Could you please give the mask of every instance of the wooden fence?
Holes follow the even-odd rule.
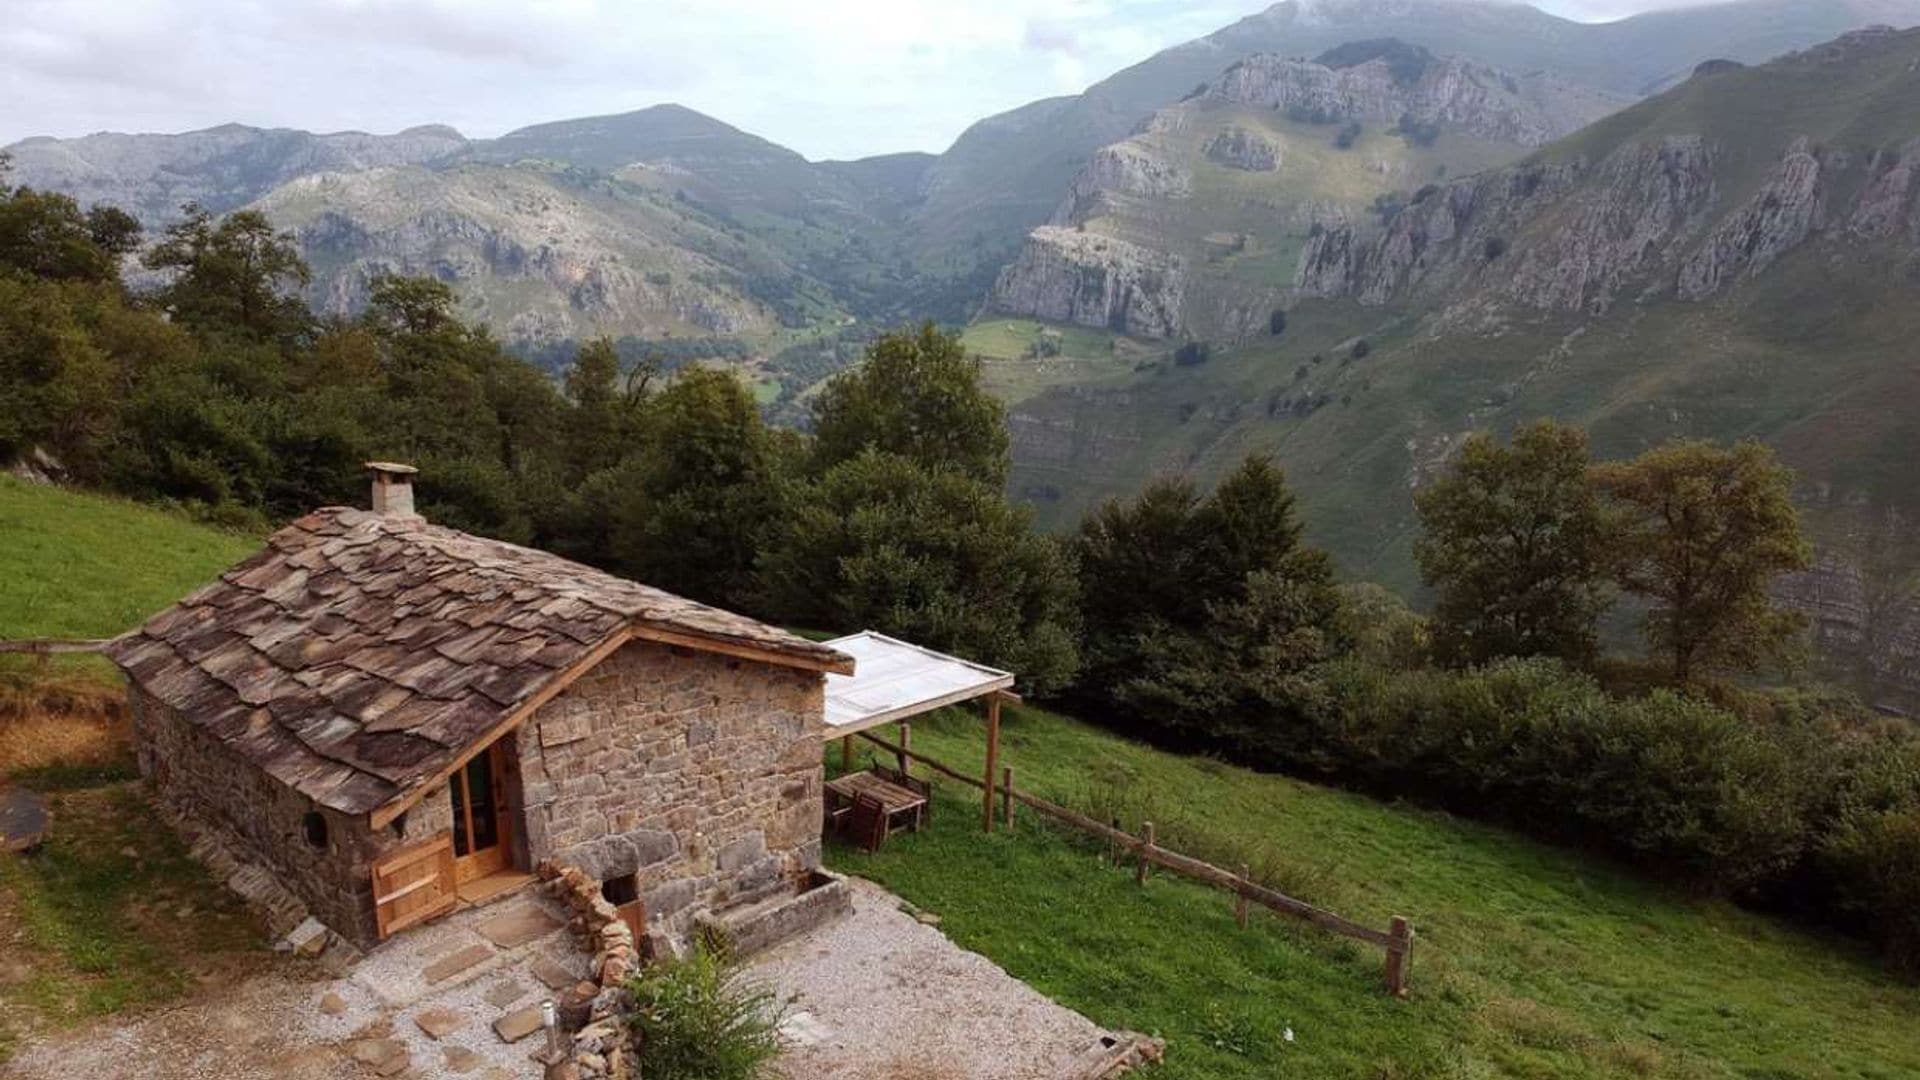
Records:
[[[1002,769],[1000,820],[1007,828],[1014,824],[1016,803],[1049,818],[1107,841],[1111,851],[1130,853],[1134,859],[1136,880],[1143,883],[1154,866],[1234,894],[1236,919],[1243,928],[1248,924],[1249,904],[1258,904],[1274,912],[1301,919],[1328,931],[1383,948],[1385,952],[1384,980],[1388,992],[1396,996],[1406,996],[1415,932],[1406,917],[1394,916],[1387,931],[1374,929],[1251,881],[1248,866],[1234,873],[1155,843],[1153,822],[1144,822],[1139,837],[1087,816],[1016,788],[1012,767]],[[909,762],[917,762],[939,774],[981,790],[987,787],[981,779],[969,776],[911,749],[911,727],[901,724],[902,743],[890,743],[870,731],[859,735],[896,756],[900,771],[906,772]]]
[[[50,639],[21,639],[17,640],[0,640],[0,653],[39,655],[43,656],[73,654],[99,653],[112,643],[112,639],[88,640]]]

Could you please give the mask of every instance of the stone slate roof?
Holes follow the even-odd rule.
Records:
[[[370,811],[421,787],[566,671],[624,628],[670,632],[694,647],[744,647],[809,666],[849,668],[852,660],[834,650],[747,618],[703,605],[545,553],[405,518],[342,507],[315,511],[273,534],[263,550],[111,644],[107,651],[137,685],[283,782],[325,806],[353,815]]]

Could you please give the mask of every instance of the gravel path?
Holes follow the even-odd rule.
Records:
[[[398,936],[377,948],[343,977],[329,980],[311,966],[288,961],[264,975],[134,1019],[111,1020],[26,1046],[0,1070],[10,1080],[71,1080],[76,1077],[112,1077],[118,1080],[266,1080],[354,1080],[403,1074],[410,1080],[451,1077],[467,1080],[534,1080],[544,1072],[530,1057],[543,1041],[538,1033],[511,1045],[501,1041],[490,1026],[497,1017],[555,995],[533,973],[534,961],[544,958],[578,977],[589,963],[564,927],[565,912],[531,889],[497,905],[464,911]],[[536,914],[552,919],[551,927],[536,919],[537,935],[498,948],[482,931],[496,918]],[[430,964],[467,949],[485,957],[431,984],[423,975]],[[415,1018],[437,1011],[455,1016],[436,1039]]]
[[[854,879],[853,915],[751,960],[748,972],[793,1001],[794,1014],[785,1032],[796,1045],[781,1060],[789,1080],[1060,1080],[1072,1076],[1105,1033],[1086,1018],[1046,998],[983,957],[967,951],[900,909],[900,899],[871,883]]]

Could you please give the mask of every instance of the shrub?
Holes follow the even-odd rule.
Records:
[[[632,978],[627,987],[635,1005],[630,1023],[647,1080],[756,1080],[769,1075],[769,1066],[780,1051],[778,1027],[785,1015],[785,1004],[767,989],[744,979],[735,965],[718,948],[701,947],[686,961],[651,965]]]
[[[1197,366],[1205,363],[1210,359],[1211,348],[1208,343],[1200,341],[1189,341],[1178,347],[1173,355],[1174,362],[1181,366]]]
[[[1367,339],[1362,338],[1354,342],[1349,352],[1350,359],[1361,360],[1370,355],[1373,347]]]
[[[1719,893],[1745,893],[1788,871],[1806,851],[1815,800],[1813,733],[1802,726],[1769,731],[1706,703],[1663,692],[1630,701],[1610,697],[1590,678],[1551,660],[1503,661],[1466,672],[1390,672],[1356,661],[1330,665],[1313,706],[1303,711],[1308,727],[1274,749],[1287,763],[1511,822],[1533,832],[1605,847]]]
[[[1508,242],[1502,237],[1495,236],[1486,238],[1483,247],[1483,253],[1485,260],[1490,262],[1498,259],[1508,251]]]
[[[1275,308],[1270,312],[1269,321],[1269,333],[1273,336],[1278,336],[1284,333],[1288,324],[1288,316],[1286,310],[1279,308]]]

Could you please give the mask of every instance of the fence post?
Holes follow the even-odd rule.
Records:
[[[1239,929],[1243,930],[1247,929],[1249,922],[1250,902],[1244,888],[1250,883],[1250,865],[1242,863],[1239,868],[1239,883],[1242,887],[1236,891],[1235,919]]]
[[[1388,992],[1397,997],[1406,997],[1413,941],[1413,931],[1408,919],[1395,915],[1391,921],[1389,934],[1393,940],[1387,947],[1385,978]]]
[[[1155,829],[1154,824],[1149,821],[1143,823],[1142,841],[1139,852],[1139,856],[1136,867],[1136,883],[1143,885],[1149,874],[1150,866],[1148,859],[1148,852],[1154,847]]]
[[[910,723],[903,721],[899,725],[899,751],[897,755],[897,769],[903,776],[909,775],[911,760],[907,754],[911,747],[911,727]]]
[[[1003,768],[1002,773],[1003,825],[1010,831],[1014,823],[1013,769],[1009,766]]]
[[[1109,835],[1107,847],[1107,860],[1110,866],[1119,866],[1119,855],[1115,840]],[[1120,831],[1120,820],[1117,815],[1111,818],[1110,823],[1111,828],[1117,832]]]

